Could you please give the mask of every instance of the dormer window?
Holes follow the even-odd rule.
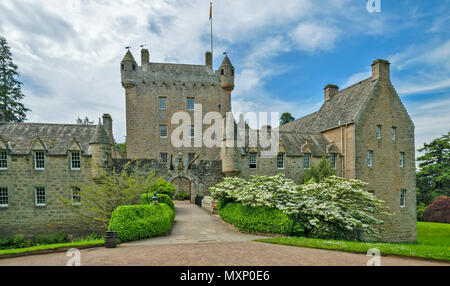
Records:
[[[80,170],[81,168],[81,152],[77,151],[74,151],[70,152],[70,162],[71,170]]]
[[[45,152],[43,151],[35,151],[34,154],[34,164],[35,170],[44,170],[45,168]]]
[[[6,150],[0,150],[0,170],[7,170],[8,165],[7,164],[7,154]]]

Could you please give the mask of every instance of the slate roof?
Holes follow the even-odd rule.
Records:
[[[97,127],[96,125],[82,125],[60,124],[25,123],[24,123],[4,123],[0,125],[0,141],[9,142],[12,148],[11,153],[14,154],[29,154],[36,140],[40,139],[45,145],[48,151],[47,155],[65,155],[67,152],[74,139],[82,146],[82,149],[86,155],[91,141],[96,141]],[[104,128],[100,128],[104,131]]]
[[[301,151],[301,147],[307,142],[309,143],[312,149],[313,155],[320,157],[327,154],[326,149],[327,145],[332,143],[323,135],[319,133],[317,134],[312,134],[297,132],[293,132],[279,131],[280,139],[284,146],[287,156],[299,156],[304,154]]]
[[[368,78],[339,92],[328,101],[323,104],[319,111],[316,112],[294,121],[281,126],[279,130],[286,131],[291,131],[312,133],[316,133],[339,127],[339,123],[342,124],[352,123],[369,96],[376,82],[372,82],[371,78]]]

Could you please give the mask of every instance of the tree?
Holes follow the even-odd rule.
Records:
[[[94,121],[90,121],[88,117],[87,116],[83,119],[82,120],[79,116],[76,121],[78,123],[76,124],[83,125],[93,125],[94,123]]]
[[[26,118],[26,113],[31,109],[25,108],[24,104],[20,102],[25,96],[22,92],[21,87],[23,83],[18,80],[19,74],[17,65],[13,64],[12,54],[5,38],[0,36],[0,112],[3,112],[5,122],[23,122]]]
[[[290,122],[294,121],[295,119],[290,113],[286,112],[287,113],[283,113],[280,118],[280,125],[283,125]]]
[[[323,156],[318,164],[312,164],[311,168],[306,170],[305,171],[300,177],[300,184],[304,184],[310,181],[319,182],[326,178],[331,176],[336,175],[336,171],[332,166],[331,161],[329,160],[324,156]]]
[[[425,152],[425,154],[417,159],[420,170],[417,174],[417,189],[418,187],[417,200],[418,204],[422,202],[428,205],[439,195],[450,196],[450,131],[448,134],[434,140],[430,144],[425,143],[423,148],[419,149],[419,152]]]
[[[74,219],[74,224],[87,225],[91,226],[94,225],[96,229],[101,228],[106,231],[112,213],[119,205],[136,205],[141,203],[141,197],[155,181],[154,172],[147,175],[141,173],[142,167],[130,160],[120,172],[115,170],[109,171],[99,170],[100,175],[91,178],[92,183],[76,186],[79,190],[79,200],[80,204],[74,206],[72,199],[60,197],[65,206],[73,210],[77,215]]]
[[[426,222],[449,223],[450,223],[450,197],[440,196],[438,196],[426,209],[423,214],[423,220]]]

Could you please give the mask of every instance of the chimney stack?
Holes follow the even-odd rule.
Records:
[[[149,64],[150,58],[148,49],[142,49],[141,52],[141,65],[145,72],[147,69],[147,65]]]
[[[112,117],[108,114],[103,114],[103,125],[108,137],[112,144],[113,140],[112,125]]]
[[[378,80],[385,81],[389,81],[390,79],[390,62],[387,61],[382,59],[376,59],[372,64],[372,81]]]
[[[212,53],[208,51],[208,52],[205,53],[205,65],[212,70]]]
[[[339,87],[336,85],[329,84],[325,86],[324,90],[325,98],[325,102],[326,102],[332,99],[334,95],[336,95],[339,91]]]

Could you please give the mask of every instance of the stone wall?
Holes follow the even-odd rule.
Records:
[[[415,168],[414,125],[390,82],[378,82],[371,99],[361,114],[357,122],[355,148],[356,160],[356,178],[369,183],[366,190],[373,190],[376,196],[385,201],[393,215],[386,217],[384,226],[386,230],[382,240],[393,242],[416,242],[416,201]],[[400,193],[402,189],[406,189],[406,207],[400,207]],[[368,168],[367,159],[367,154],[369,150],[373,151],[373,166]],[[400,168],[399,157],[400,152],[405,152],[404,167]],[[396,140],[392,140],[391,131],[392,126],[397,127]],[[381,139],[377,139],[376,134],[377,125],[381,125]]]
[[[28,155],[8,155],[8,170],[0,171],[0,187],[8,187],[9,204],[7,208],[0,208],[0,236],[12,236],[18,234],[22,234],[28,236],[44,233],[51,233],[62,231],[71,234],[84,234],[94,230],[76,225],[73,220],[75,213],[70,209],[78,207],[74,206],[65,207],[60,197],[70,200],[72,193],[72,186],[91,183],[90,179],[91,165],[91,156],[82,156],[81,166],[81,170],[78,171],[70,169],[70,160],[68,156],[45,156],[45,170],[39,171],[34,169],[32,154]],[[35,187],[45,187],[46,199],[46,206],[36,206],[35,199]]]

